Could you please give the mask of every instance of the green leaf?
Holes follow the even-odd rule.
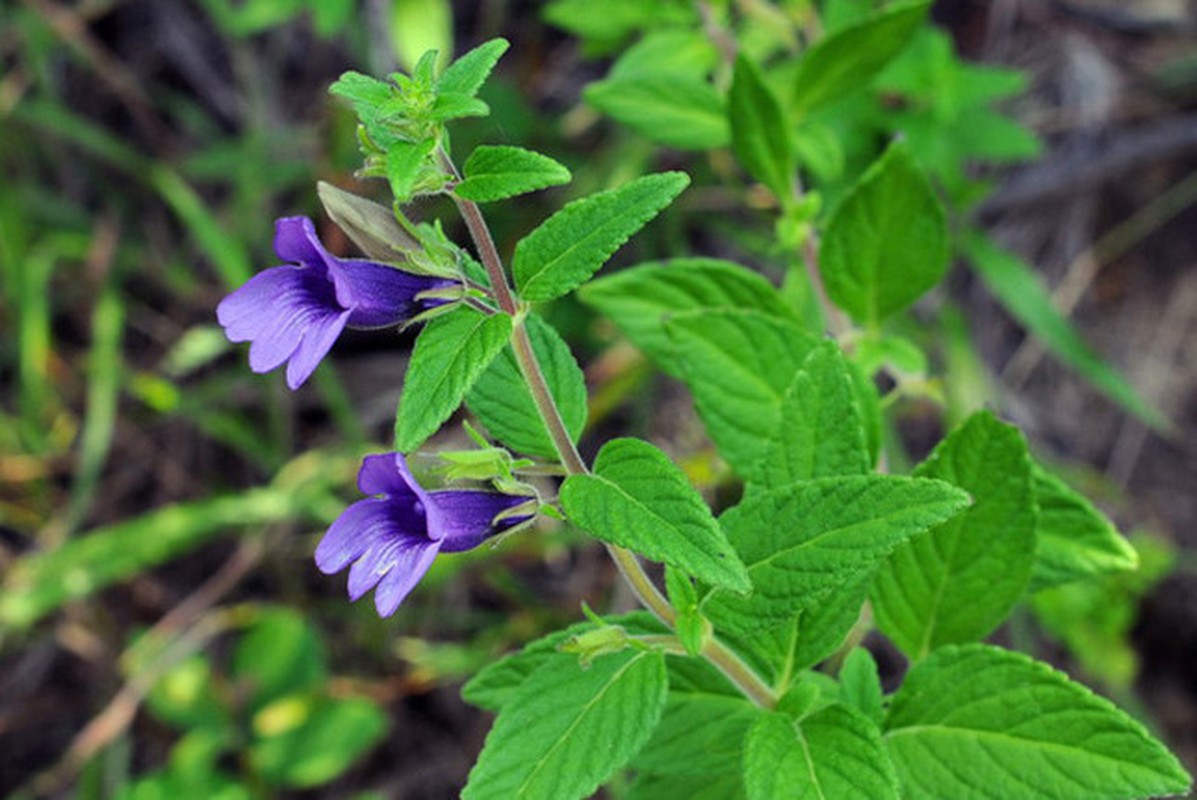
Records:
[[[868,594],[872,573],[864,572],[852,581],[832,590],[817,603],[799,612],[783,623],[742,633],[720,629],[719,635],[740,654],[779,691],[786,691],[802,671],[822,662],[838,650],[859,619]]]
[[[492,436],[516,452],[553,459],[558,455],[521,372],[512,349],[509,344],[490,364],[467,394],[467,404]],[[566,343],[552,326],[536,315],[530,313],[525,323],[533,349],[552,395],[572,440],[576,442],[584,427],[587,417],[587,392],[583,374]]]
[[[852,649],[845,658],[839,673],[840,693],[844,703],[854,708],[875,724],[881,725],[883,718],[883,693],[876,661],[868,649],[859,646]]]
[[[875,569],[880,561],[901,542],[951,517],[967,504],[967,495],[942,481],[874,475],[821,479],[752,494],[720,518],[721,525],[747,567],[754,591],[749,597],[735,597],[717,590],[708,596],[703,608],[711,621],[738,631],[751,631],[779,623],[821,601],[830,592]]]
[[[732,262],[705,258],[683,258],[641,264],[589,282],[578,291],[579,298],[612,320],[628,338],[666,372],[676,377],[682,377],[682,370],[673,353],[673,345],[665,331],[664,322],[667,316],[687,311],[722,309],[756,310],[777,317],[793,319],[793,312],[775,288],[759,274]]]
[[[464,163],[463,171],[465,178],[453,190],[456,195],[467,200],[478,202],[490,202],[569,182],[572,178],[569,170],[548,156],[518,147],[500,146],[478,146]]]
[[[600,539],[635,550],[649,558],[674,566],[709,584],[744,593],[751,588],[745,570],[701,496],[693,488],[682,471],[662,452],[646,442],[634,439],[613,439],[604,445],[594,463],[593,474],[569,476],[561,488],[560,498],[563,509],[575,524]]]
[[[1134,570],[1139,563],[1136,551],[1108,519],[1082,495],[1037,464],[1032,464],[1033,491],[1039,511],[1036,528],[1036,556],[1030,588],[1034,591],[1094,576]]]
[[[782,401],[776,435],[757,471],[761,488],[775,488],[798,481],[842,475],[861,475],[870,472],[871,464],[861,416],[847,363],[835,342],[822,342],[814,348],[793,380]]]
[[[583,99],[593,107],[632,129],[654,143],[682,150],[710,150],[726,146],[731,138],[723,101],[716,89],[702,77],[673,74],[638,73],[633,75],[608,79],[589,84],[583,92]]]
[[[437,81],[436,87],[438,92],[455,93],[473,97],[485,82],[499,59],[510,46],[506,39],[496,38],[482,44],[463,55],[447,67]]]
[[[673,627],[687,654],[698,657],[710,632],[710,625],[700,613],[698,590],[690,576],[675,568],[667,566],[665,570],[665,583],[668,600],[676,613]]]
[[[374,703],[364,698],[354,697],[341,700],[318,696],[294,695],[282,698],[256,714],[254,724],[258,738],[249,748],[249,760],[257,774],[269,784],[308,789],[326,783],[341,774],[385,736],[388,719]]]
[[[415,185],[436,143],[432,139],[421,142],[397,142],[388,148],[386,159],[386,175],[396,202],[404,203],[411,199]]]
[[[251,705],[255,710],[283,695],[317,689],[326,678],[325,658],[322,644],[316,632],[299,612],[288,608],[279,607],[266,609],[245,635],[240,639],[234,652],[231,671],[234,677],[245,684],[244,689],[248,691]]]
[[[576,657],[559,651],[560,645],[570,638],[596,629],[596,624],[588,620],[548,634],[524,646],[520,651],[505,656],[481,669],[462,689],[462,696],[467,702],[493,712],[499,711],[510,699],[529,676],[550,660],[560,658],[576,661]],[[628,614],[603,617],[606,624],[622,627],[631,634],[658,634],[666,632],[665,627],[646,611],[636,611]]]
[[[1003,800],[1014,796],[1028,800],[1111,800],[1185,793],[1191,780],[1176,758],[1125,712],[1048,666],[1026,656],[983,644],[943,648],[912,669],[893,699],[886,722],[885,741],[897,767],[904,797]]]
[[[664,28],[646,32],[642,38],[622,53],[608,71],[608,79],[621,79],[649,75],[674,75],[685,78],[705,79],[719,63],[720,57],[718,49],[701,30],[680,28]]]
[[[606,0],[598,5],[590,0],[553,0],[542,11],[543,18],[550,24],[571,32],[583,39],[588,50],[609,50],[638,29],[650,30],[689,25],[697,19],[697,12],[687,3],[679,3],[674,0]]]
[[[369,125],[377,115],[378,107],[392,98],[393,87],[388,83],[354,71],[346,71],[328,89],[331,94],[342,97],[349,101],[357,117],[365,124]]]
[[[736,60],[728,104],[732,148],[740,162],[752,176],[769,188],[784,206],[794,200],[795,152],[788,122],[779,101],[764,81],[756,64],[741,54]]]
[[[866,172],[830,216],[820,251],[820,268],[829,298],[858,322],[874,324],[909,305],[940,281],[948,267],[949,253],[947,224],[944,210],[931,185],[900,142],[895,142]]]
[[[524,299],[534,301],[550,300],[569,292],[589,279],[617,249],[669,204],[689,183],[689,176],[679,172],[667,172],[643,176],[616,189],[596,194],[571,202],[544,222],[516,245],[513,270],[518,290]]]
[[[968,492],[975,502],[967,511],[932,531],[897,548],[875,579],[872,596],[878,627],[912,659],[922,658],[939,645],[980,639],[995,629],[1026,590],[1034,560],[1036,514],[1031,485],[1030,461],[1025,442],[1017,429],[1002,423],[988,411],[974,414],[936,448],[930,457],[914,471],[916,476],[943,479]]]
[[[721,456],[742,476],[750,481],[758,478],[762,457],[778,433],[783,398],[794,376],[817,341],[796,321],[769,316],[760,312],[728,309],[682,313],[667,320],[666,327],[699,413]]]
[[[910,3],[896,3],[876,14],[839,30],[819,42],[802,56],[794,82],[792,111],[803,115],[868,86],[869,82],[906,46],[923,21],[931,4],[928,0]]]
[[[586,670],[574,660],[552,660],[532,675],[498,716],[461,797],[465,800],[487,799],[564,800],[587,797],[640,749],[651,735],[665,704],[668,686],[663,655],[644,651],[626,651],[597,658]]]
[[[1173,424],[1157,409],[1145,400],[1126,379],[1102,359],[1081,337],[1066,318],[1053,305],[1049,292],[1037,274],[1019,258],[996,247],[983,236],[974,235],[965,239],[963,247],[973,268],[988,288],[1008,311],[1051,351],[1101,392],[1155,430],[1168,431]]]
[[[677,776],[649,773],[637,775],[635,781],[626,794],[621,795],[622,800],[677,800],[682,797],[688,800],[742,800],[746,797],[740,775],[735,773],[727,773],[714,776],[709,775]]]
[[[468,307],[459,308],[432,321],[420,334],[413,351],[405,380],[395,426],[395,447],[402,452],[410,452],[418,447],[457,409],[466,393],[511,338],[511,317],[505,314],[488,315]]]
[[[746,740],[744,775],[749,800],[835,800],[839,798],[899,799],[898,784],[893,765],[887,756],[877,727],[856,710],[844,705],[831,705],[796,722],[780,712],[769,713],[755,723]]]
[[[762,710],[741,696],[700,692],[679,692],[672,690],[660,720],[651,738],[630,765],[638,771],[671,776],[712,776],[730,773],[738,775],[742,759],[744,739],[751,725],[762,714]]]
[[[490,111],[488,104],[472,96],[462,93],[441,92],[437,94],[432,107],[428,114],[429,119],[436,122],[444,122],[456,119],[472,117],[483,117],[489,115]]]
[[[1061,585],[1036,592],[1030,599],[1036,618],[1043,630],[1063,643],[1086,675],[1100,681],[1112,690],[1131,691],[1139,670],[1139,657],[1131,635],[1139,619],[1143,599],[1164,579],[1172,573],[1176,565],[1176,555],[1171,545],[1147,535],[1139,535],[1131,542],[1141,562],[1136,570]]]

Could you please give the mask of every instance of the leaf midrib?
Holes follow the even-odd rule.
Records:
[[[1021,747],[1032,747],[1063,752],[1071,756],[1081,755],[1124,767],[1129,765],[1163,777],[1168,776],[1151,768],[1143,767],[1139,760],[1123,760],[1116,757],[1056,742],[1019,736],[1002,731],[992,731],[930,723],[916,724],[888,731],[883,735],[888,740],[899,736],[929,732],[952,736],[962,735],[978,739],[993,739],[1005,743],[1011,743]],[[1124,731],[1128,735],[1134,735],[1134,731]]]
[[[525,797],[529,786],[545,766],[552,756],[569,738],[571,733],[580,725],[582,720],[601,700],[615,685],[618,681],[632,666],[651,654],[641,653],[635,655],[615,673],[609,679],[600,691],[595,694],[592,699],[579,708],[578,713],[568,727],[538,761],[534,768],[520,784],[517,791],[517,797]]]
[[[689,550],[696,552],[707,562],[716,566],[721,573],[738,577],[733,568],[711,557],[684,534],[679,526],[659,514],[629,493],[621,486],[605,476],[596,474],[588,476],[609,486],[626,499],[636,508],[649,516],[663,527],[673,530],[685,543]],[[703,524],[704,533],[710,531],[710,526]],[[660,480],[671,480],[666,476],[661,476]],[[729,542],[727,549],[734,552]],[[693,503],[686,503],[693,507]],[[736,585],[743,585],[738,581]],[[690,488],[687,483],[686,488]]]
[[[760,566],[766,566],[779,557],[800,551],[804,548],[817,544],[824,539],[830,536],[854,531],[861,528],[878,523],[884,523],[910,511],[926,509],[951,503],[950,499],[946,498],[941,500],[928,501],[903,507],[900,511],[896,511],[881,517],[875,517],[859,522],[825,531],[787,548],[773,552],[764,558],[747,566],[750,573],[754,569]],[[891,545],[896,546],[901,540]],[[909,533],[903,538],[909,538]]]

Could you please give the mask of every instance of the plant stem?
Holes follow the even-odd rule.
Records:
[[[510,290],[502,264],[487,225],[476,203],[454,196],[486,270],[500,308],[515,319],[511,348],[552,441],[568,474],[582,475],[590,473],[568,431],[532,347],[519,305]],[[606,542],[607,551],[641,603],[671,630],[675,627],[676,611],[645,571],[637,556],[629,550]],[[702,655],[715,666],[752,701],[765,708],[774,708],[777,699],[769,687],[732,651],[713,637],[703,646]]]
[[[776,707],[778,698],[769,686],[733,651],[715,638],[710,638],[702,649],[701,654],[716,667],[744,694],[757,705],[767,710]]]

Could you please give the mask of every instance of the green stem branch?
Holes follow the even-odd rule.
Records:
[[[568,474],[574,475],[590,473],[566,427],[543,373],[522,320],[523,312],[508,285],[505,272],[487,225],[476,203],[454,196],[455,200],[473,240],[500,308],[516,320],[513,332],[512,346],[517,362],[552,441]],[[607,551],[641,603],[671,629],[675,626],[676,613],[668,600],[647,574],[637,556],[629,550],[607,542]],[[771,689],[732,651],[713,637],[704,646],[702,654],[755,703],[766,708],[774,708],[777,699]]]

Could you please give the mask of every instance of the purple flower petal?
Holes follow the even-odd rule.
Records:
[[[393,563],[378,583],[375,593],[375,606],[380,616],[385,617],[392,615],[400,604],[429,569],[440,548],[440,544],[436,542],[409,545],[396,550]]]
[[[383,494],[392,502],[408,502],[420,516],[424,527],[423,519],[430,502],[429,493],[421,487],[412,474],[402,453],[391,453],[371,455],[364,458],[359,472],[357,486],[362,493],[372,495]]]
[[[288,265],[270,268],[254,276],[241,287],[223,299],[217,307],[217,321],[225,328],[226,336],[233,342],[251,341],[259,336],[273,324],[276,316],[268,312],[272,309],[280,309],[294,304],[310,293],[308,269]]]
[[[279,258],[292,263],[316,266],[324,266],[327,252],[319,240],[313,221],[304,215],[277,219],[274,243],[275,251]]]
[[[455,281],[410,273],[382,264],[361,260],[345,260],[329,257],[330,273],[335,284],[337,301],[344,307],[354,309],[349,322],[351,326],[364,328],[391,326],[411,317],[421,310],[437,303],[423,303],[416,300],[416,294],[434,289],[453,286]]]
[[[403,520],[394,520],[392,505],[387,499],[375,499],[371,498],[353,503],[334,521],[318,545],[315,554],[316,565],[324,574],[333,574],[343,569],[371,549],[379,546],[391,538],[411,535],[402,528]],[[411,531],[418,534],[423,538],[422,532]]]
[[[337,314],[326,314],[319,318],[313,319],[302,333],[300,343],[291,358],[286,371],[287,384],[293,390],[298,389],[308,378],[331,348],[345,326],[352,312],[347,310]]]
[[[377,585],[392,570],[399,572],[401,585],[406,585],[405,595],[425,572],[440,548],[440,543],[420,538],[402,536],[388,539],[384,542],[367,550],[349,569],[348,588],[350,598],[355,601]],[[410,577],[410,583],[406,582],[405,577]]]
[[[501,512],[526,501],[527,497],[507,495],[483,491],[459,490],[443,490],[429,493],[434,507],[439,511],[437,527],[433,528],[433,521],[429,519],[429,535],[443,540],[442,552],[460,552],[477,546],[492,535],[519,522],[519,518],[505,521],[498,527],[492,525],[493,518]]]

